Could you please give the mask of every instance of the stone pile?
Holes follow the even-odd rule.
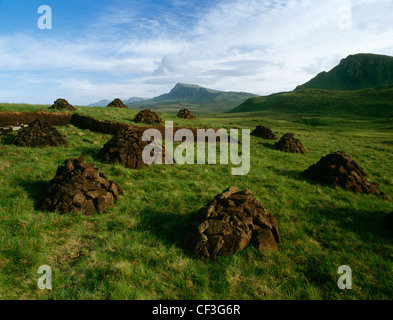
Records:
[[[113,100],[111,103],[110,102],[107,106],[107,107],[116,108],[128,109],[128,107],[124,104],[122,100],[118,99]]]
[[[302,144],[299,140],[295,138],[293,133],[287,133],[275,144],[275,148],[283,152],[290,153],[295,153],[306,154],[306,150]]]
[[[130,128],[121,130],[107,143],[104,146],[99,152],[99,156],[104,162],[112,164],[120,164],[131,169],[141,169],[147,165],[143,160],[142,154],[145,148],[149,145],[149,148],[154,146],[156,151],[159,150],[156,153],[152,151],[150,155],[154,156],[155,163],[160,163],[157,161],[161,160],[161,163],[165,163],[165,150],[162,146],[142,140],[143,132],[130,127]]]
[[[356,193],[364,193],[368,194],[377,192],[377,187],[380,186],[376,183],[370,183],[366,180],[367,175],[364,171],[350,155],[341,151],[340,151],[329,154],[322,158],[317,164],[313,165],[303,172],[303,176],[308,179],[331,186],[331,187],[340,186],[349,191],[352,191]]]
[[[163,122],[162,118],[154,111],[153,111],[149,109],[145,109],[147,110],[143,110],[137,114],[134,120],[134,122],[139,123],[150,124],[159,124]]]
[[[262,203],[253,196],[251,191],[247,190],[239,192],[237,187],[230,187],[221,194],[217,195],[207,206],[200,209],[197,214],[193,217],[191,225],[191,232],[187,240],[188,245],[190,249],[194,254],[203,258],[214,258],[219,255],[228,255],[233,254],[244,249],[250,245],[261,251],[266,250],[278,250],[278,244],[281,240],[276,220],[272,215],[268,215]]]
[[[49,109],[66,110],[71,111],[75,111],[76,109],[70,104],[69,104],[67,100],[63,99],[57,99],[54,103]]]
[[[267,140],[277,140],[277,138],[275,134],[274,134],[272,130],[262,125],[260,125],[255,128],[255,130],[250,134],[253,136],[261,138]]]
[[[103,174],[92,164],[84,163],[84,157],[82,156],[78,159],[69,159],[65,160],[64,165],[58,167],[56,175],[51,181],[45,198],[41,206],[42,210],[54,212],[58,212],[62,214],[71,213],[83,213],[89,215],[97,211],[102,213],[114,204],[114,200],[118,200],[119,195],[123,194],[121,187],[115,182],[108,180],[108,177]]]
[[[184,119],[197,119],[197,117],[191,113],[192,112],[187,109],[181,109],[177,115],[177,117]]]
[[[63,145],[67,145],[67,143],[64,136],[59,133],[56,128],[52,127],[52,126],[42,122],[40,120],[36,119],[23,129],[19,131],[18,135],[13,139],[12,144],[19,146],[26,147],[47,147],[45,146],[58,147]]]

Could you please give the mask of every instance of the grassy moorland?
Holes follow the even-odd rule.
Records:
[[[393,211],[393,125],[391,119],[350,119],[259,112],[255,113],[210,115],[195,121],[178,120],[174,116],[162,115],[167,120],[174,120],[176,125],[186,125],[231,128],[253,128],[259,124],[266,124],[279,136],[287,132],[294,132],[309,152],[306,156],[281,153],[273,149],[273,142],[251,137],[251,169],[248,175],[235,177],[230,174],[231,166],[217,165],[152,166],[138,171],[105,164],[98,159],[97,153],[111,137],[72,127],[57,127],[67,137],[69,148],[20,148],[9,144],[15,133],[0,136],[0,286],[0,299],[393,299],[393,238],[391,232],[384,223],[385,214]],[[230,257],[220,257],[213,261],[196,259],[183,249],[183,241],[190,215],[230,185],[237,185],[240,189],[249,188],[278,221],[282,239],[279,252],[259,252],[251,247]],[[88,162],[94,162],[99,169],[123,187],[125,193],[117,203],[104,214],[87,216],[79,214],[61,215],[37,210],[36,206],[58,167],[66,158],[79,157],[82,152]],[[316,184],[302,178],[301,172],[328,153],[342,149],[351,154],[369,175],[369,180],[378,182],[384,195],[361,195]],[[98,119],[131,122],[136,111],[78,107],[78,112]],[[53,290],[43,292],[37,288],[38,267],[45,264],[51,266],[53,273]],[[337,286],[338,275],[337,270],[340,265],[349,265],[353,271],[353,290],[341,291]],[[0,105],[0,110],[35,110],[48,108],[44,106],[30,106]]]
[[[235,113],[265,111],[293,114],[301,114],[318,116],[325,115],[336,117],[346,117],[350,115],[358,117],[389,118],[393,118],[393,86],[387,86],[352,91],[311,89],[303,89],[290,92],[277,93],[273,95],[250,98],[234,109],[227,113]]]

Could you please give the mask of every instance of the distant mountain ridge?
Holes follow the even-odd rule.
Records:
[[[157,101],[155,102],[164,101],[179,101],[196,102],[200,102],[203,100],[207,100],[221,93],[220,91],[205,88],[198,85],[186,84],[178,83],[168,94],[164,94],[155,98],[154,98],[149,101]]]
[[[349,56],[345,59],[341,60],[340,64],[328,72],[322,72],[306,83],[297,87],[296,90],[305,89],[316,89],[339,90],[358,90],[383,86],[393,84],[393,57],[389,56],[373,54],[358,54]]]
[[[155,110],[159,110],[167,112],[177,112],[181,108],[185,107],[189,109],[193,112],[201,113],[220,112],[227,111],[235,107],[250,97],[257,97],[257,95],[255,94],[243,92],[227,92],[210,89],[198,85],[178,83],[169,93],[161,95],[152,99],[141,102],[126,104],[131,108],[141,109],[142,108],[148,107]]]
[[[106,99],[87,105],[90,107],[106,107],[109,103],[113,101],[113,98],[112,100]],[[148,99],[144,98],[136,97],[132,97],[126,100],[122,100],[125,105],[126,103],[126,105],[131,103],[144,101]]]
[[[97,102],[89,104],[88,107],[106,107],[111,101],[112,100],[105,99],[103,100],[101,100]]]
[[[141,102],[149,99],[147,98],[136,97],[132,97],[126,100],[123,100],[123,103],[126,104],[137,102]]]

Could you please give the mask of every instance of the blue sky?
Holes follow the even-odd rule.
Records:
[[[0,0],[0,102],[33,103],[50,104],[59,97],[65,98],[73,104],[84,105],[103,99],[138,97],[153,97],[167,92],[178,82],[193,83],[219,90],[253,92],[261,95],[290,90],[307,81],[321,71],[328,71],[348,55],[363,52],[393,55],[393,23],[391,17],[393,10],[393,0],[226,0],[217,1],[199,0],[146,0],[142,1],[126,0],[101,1],[71,0]],[[49,5],[52,10],[52,30],[40,30],[36,24],[40,16],[37,11],[41,5]]]

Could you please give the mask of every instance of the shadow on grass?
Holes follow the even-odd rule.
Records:
[[[259,144],[259,145],[263,146],[263,147],[268,149],[277,151],[277,149],[275,147],[275,143],[271,144],[273,143],[261,142],[257,144]]]
[[[142,230],[150,232],[166,246],[174,246],[184,251],[187,255],[192,256],[187,243],[187,238],[189,234],[192,215],[190,214],[181,214],[165,212],[156,212],[145,210],[140,213],[141,220],[139,225]]]
[[[96,146],[87,147],[85,146],[81,146],[76,148],[75,149],[75,153],[76,157],[80,157],[80,155],[89,156],[93,158],[94,160],[95,161],[102,162],[102,160],[98,155],[101,148]]]
[[[29,195],[30,198],[34,200],[34,208],[38,211],[40,207],[45,196],[47,190],[49,186],[49,181],[37,180],[25,180],[23,181],[18,182],[18,185],[24,189]]]
[[[294,180],[298,180],[310,182],[308,183],[313,184],[318,184],[311,180],[309,180],[307,179],[302,176],[302,171],[295,170],[291,170],[280,168],[272,168],[270,169],[280,176],[284,176]]]
[[[0,140],[2,144],[7,145],[11,145],[16,135],[12,133],[7,133],[0,135]]]
[[[356,210],[348,208],[341,208],[330,207],[322,209],[320,208],[315,208],[315,212],[319,214],[322,219],[332,220],[336,222],[339,228],[359,235],[363,242],[373,245],[379,240],[389,240],[390,243],[393,239],[393,235],[392,231],[393,227],[393,221],[387,217],[388,212],[361,210]]]

